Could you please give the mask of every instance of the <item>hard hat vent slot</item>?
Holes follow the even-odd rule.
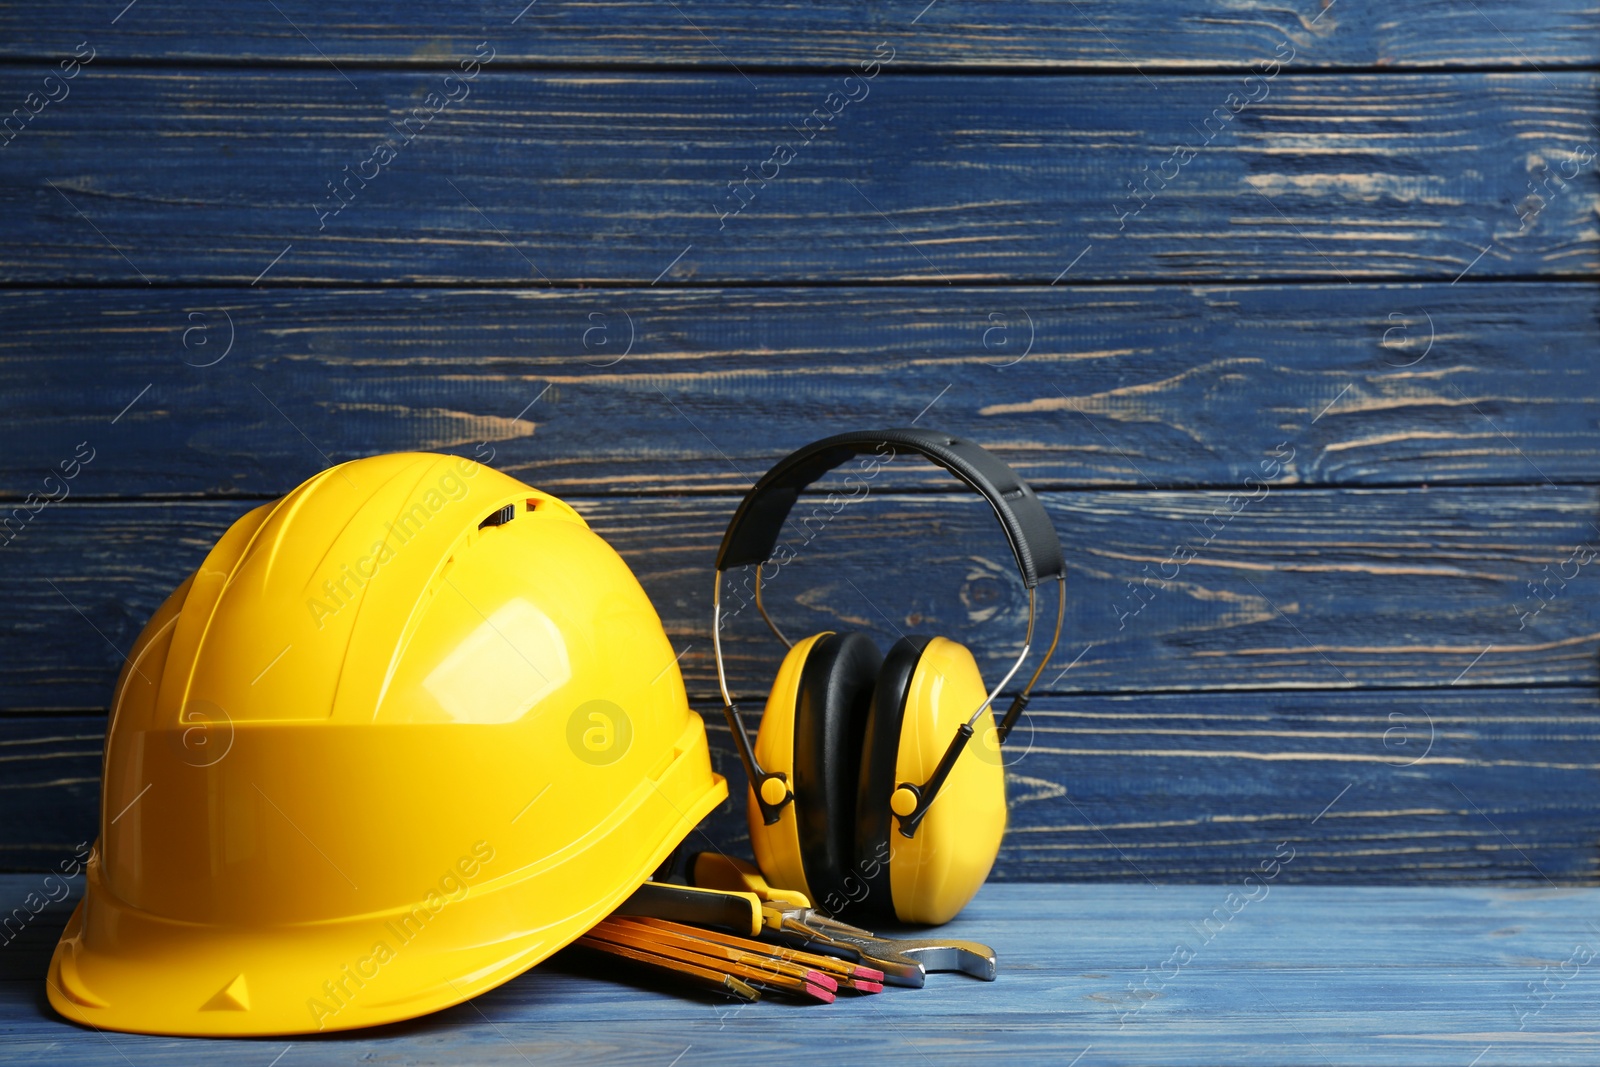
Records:
[[[487,527],[503,525],[513,520],[515,516],[515,504],[508,504],[492,513],[480,522],[479,529]]]

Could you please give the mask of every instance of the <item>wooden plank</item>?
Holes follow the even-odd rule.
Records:
[[[1600,732],[1592,688],[1484,689],[1462,687],[1394,692],[1269,692],[1047,697],[1034,702],[1007,757],[1012,821],[993,877],[1009,881],[1103,880],[1177,882],[1225,881],[1286,840],[1297,853],[1284,880],[1315,883],[1508,882],[1592,882],[1598,870],[1593,843],[1600,834],[1600,811],[1588,800],[1593,776],[1600,767]],[[96,833],[103,715],[0,718],[0,790],[9,817],[0,825],[0,867],[45,867]],[[703,701],[717,769],[728,776],[736,797],[711,816],[687,847],[748,854],[740,769],[720,713]]]
[[[1600,75],[1594,72],[1173,78],[879,76],[846,85],[842,75],[534,74],[492,69],[469,82],[430,72],[83,68],[68,98],[41,111],[0,154],[0,281],[15,283],[484,283],[538,285],[898,280],[943,284],[965,281],[1324,279],[1579,276],[1600,272],[1593,111]],[[22,99],[40,83],[35,68],[0,71],[0,99]]]
[[[1594,684],[1600,676],[1597,490],[1590,488],[1275,491],[1268,481],[1259,489],[1224,492],[1093,492],[1044,494],[1064,544],[1072,584],[1065,635],[1041,686],[1045,692],[1343,688],[1383,686]],[[0,641],[0,709],[104,708],[122,656],[154,609],[248,503],[68,503],[46,508],[0,557],[0,601],[16,607]],[[898,632],[942,633],[967,642],[992,678],[1015,656],[1024,628],[1027,601],[993,516],[977,496],[873,494],[852,504],[801,513],[782,538],[797,555],[766,587],[769,609],[792,634],[839,628],[865,630],[887,648]],[[728,497],[642,498],[575,500],[576,505],[634,568],[674,640],[691,693],[702,700],[716,693],[709,638],[711,560],[735,501]],[[732,686],[749,698],[770,684],[782,647],[766,632],[736,576],[723,595],[729,621],[724,640]]]
[[[0,1000],[14,1057],[78,1067],[233,1062],[341,1064],[358,1058],[420,1065],[564,1063],[629,1064],[791,1062],[838,1064],[1050,1063],[1184,1065],[1251,1062],[1318,1066],[1424,1064],[1438,1067],[1585,1064],[1593,1057],[1592,1019],[1600,1001],[1590,970],[1600,943],[1592,918],[1600,889],[1558,893],[1481,888],[1318,887],[1257,883],[1245,889],[1241,873],[1223,884],[1202,886],[992,885],[938,934],[990,943],[1000,958],[1000,979],[992,985],[936,974],[921,991],[897,990],[800,1011],[771,1000],[743,1007],[650,985],[575,953],[565,953],[473,1001],[398,1027],[347,1033],[334,1042],[311,1037],[226,1041],[106,1034],[64,1023],[39,993],[50,952],[77,894],[46,907],[0,959]],[[21,900],[34,889],[36,875],[0,877],[0,899]],[[1180,943],[1189,951],[1182,963],[1167,963]]]
[[[1352,883],[1472,880],[1593,883],[1597,866],[1592,845],[1600,826],[1585,784],[1600,751],[1593,689],[1467,690],[1456,688],[1415,692],[1271,693],[1052,698],[1018,734],[1020,750],[1009,770],[1013,817],[997,875],[1006,879],[1038,881],[1100,877],[1159,882],[1225,880],[1285,840],[1298,850],[1291,881]]]
[[[863,288],[554,291],[62,290],[0,292],[0,392],[13,400],[0,415],[0,492],[20,500],[86,440],[99,453],[70,486],[73,497],[277,493],[287,472],[382,451],[460,449],[562,494],[738,492],[788,450],[842,426],[921,422],[982,441],[1042,488],[1237,485],[1257,471],[1261,443],[1274,432],[1293,436],[1303,458],[1286,481],[1302,486],[1592,481],[1600,467],[1600,290],[1586,282],[1243,287]],[[947,475],[905,462],[883,472],[879,486],[950,488]]]
[[[284,0],[275,6],[229,10],[194,2],[142,6],[124,13],[82,0],[52,5],[47,22],[31,9],[0,10],[0,56],[48,58],[86,38],[112,60],[143,59],[350,65],[366,62],[443,65],[490,39],[503,63],[778,68],[849,64],[890,39],[905,63],[953,68],[1015,67],[1116,70],[1159,67],[1247,68],[1290,40],[1308,67],[1483,65],[1541,69],[1600,61],[1590,12],[1579,5],[1520,5],[1507,0],[1486,0],[1466,11],[1440,0],[1408,3],[1403,18],[1371,5],[1231,3],[1225,7],[1194,1],[1163,3],[943,0],[933,7],[834,2],[797,5],[760,5],[744,0],[703,0],[680,8],[645,2],[586,3],[546,0],[525,9],[523,4],[457,3],[425,14],[406,5]]]
[[[1593,647],[1600,630],[1600,582],[1591,581],[1600,538],[1594,489],[1319,490],[1278,492],[1264,484],[1235,494],[1215,492],[1045,494],[1072,575],[1066,634],[1051,666],[1072,674],[1043,676],[1047,691],[1447,685],[1468,670],[1478,684],[1590,683],[1600,676]],[[895,497],[884,494],[841,508],[835,521],[813,506],[783,538],[799,555],[766,589],[768,606],[794,631],[858,627],[874,634],[884,648],[902,631],[947,633],[971,644],[992,677],[1017,653],[1027,601],[987,506],[977,497]],[[705,498],[662,507],[599,500],[587,512],[636,569],[673,635],[690,641],[706,633],[709,590],[702,561],[711,559],[734,503]],[[762,690],[776,669],[778,648],[747,611],[723,639],[733,680],[754,676]],[[705,636],[685,674],[702,693],[714,690]],[[724,603],[737,613],[749,594],[728,592]],[[1287,443],[1264,442],[1263,462]],[[703,532],[693,533],[691,515],[705,515]],[[1527,585],[1549,580],[1536,601]]]
[[[100,827],[99,799],[106,714],[90,716],[14,717],[0,718],[0,806],[6,813],[0,824],[0,869],[57,870],[60,859],[70,859],[84,842],[92,842]]]

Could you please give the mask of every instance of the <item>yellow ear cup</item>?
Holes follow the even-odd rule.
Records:
[[[795,643],[785,657],[771,689],[755,743],[755,756],[761,767],[769,773],[783,773],[791,791],[794,785],[794,760],[795,720],[801,676],[808,654],[825,633],[811,636]],[[765,823],[753,788],[747,788],[747,818],[752,845],[758,866],[772,884],[810,894],[805,878],[799,843],[794,802],[784,806],[776,823],[769,825]]]
[[[994,732],[993,716],[987,708],[974,724],[975,732],[913,837],[903,837],[896,824],[890,835],[890,884],[895,913],[904,922],[938,924],[949,921],[967,904],[984,882],[997,856],[1007,819],[1003,765],[998,760],[984,759],[977,746]],[[964,645],[934,636],[924,650],[911,678],[901,729],[896,771],[897,783],[927,782],[959,727],[985,699],[986,693],[975,659]]]

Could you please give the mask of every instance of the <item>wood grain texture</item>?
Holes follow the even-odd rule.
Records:
[[[770,1000],[744,1007],[669,991],[569,951],[471,1002],[407,1023],[335,1036],[229,1041],[98,1033],[63,1022],[44,1001],[41,976],[77,893],[44,909],[0,957],[0,1009],[8,1023],[8,1058],[65,1065],[230,1064],[339,1064],[358,1060],[419,1065],[564,1063],[650,1065],[681,1063],[970,1064],[1124,1064],[1199,1067],[1228,1062],[1339,1067],[1346,1065],[1583,1065],[1593,1061],[1592,1019],[1600,1001],[1591,972],[1600,941],[1592,918],[1600,890],[1542,891],[1477,888],[1312,887],[1230,881],[1194,887],[991,885],[942,933],[994,946],[1001,976],[992,986],[952,975],[932,976],[924,990],[901,990],[805,1009]],[[0,899],[21,901],[34,888],[36,875],[0,878]],[[1163,966],[1180,943],[1192,953],[1186,963]]]
[[[1297,851],[1281,879],[1296,883],[1591,882],[1600,868],[1600,815],[1590,797],[1600,762],[1600,699],[1592,688],[1490,689],[1460,687],[1420,691],[1320,693],[1311,692],[1045,697],[1034,702],[1007,757],[1012,821],[992,877],[1009,881],[1207,882],[1241,875],[1284,841]],[[48,867],[96,834],[103,715],[0,718],[0,786],[9,818],[0,823],[0,867]],[[687,841],[687,847],[749,854],[740,769],[720,712],[703,701],[716,768],[730,779],[736,800],[725,804]]]
[[[100,826],[99,801],[103,746],[107,715],[103,713],[93,716],[28,717],[0,718],[0,808],[6,815],[0,822],[0,868],[27,870],[57,870],[59,858],[71,858],[80,844],[94,840]]]
[[[921,421],[989,443],[1045,490],[1074,575],[1067,633],[1029,718],[998,879],[1122,881],[1116,893],[985,891],[970,936],[1016,939],[1015,999],[955,982],[915,998],[845,1005],[819,1042],[813,1021],[642,996],[566,959],[477,1003],[369,1038],[297,1045],[289,1060],[711,1062],[831,1057],[908,1062],[1114,1062],[1589,1062],[1595,992],[1577,982],[1527,1024],[1528,988],[1567,958],[1592,898],[1477,894],[1293,896],[1252,905],[1181,979],[1148,998],[1133,990],[1227,894],[1157,895],[1144,882],[1237,881],[1292,844],[1281,882],[1596,881],[1600,562],[1574,562],[1599,546],[1600,142],[1595,4],[1409,4],[936,0],[905,5],[524,1],[418,9],[344,1],[222,5],[65,3],[0,9],[0,117],[0,230],[0,496],[10,513],[85,442],[97,458],[0,553],[0,867],[46,867],[94,831],[104,707],[122,654],[157,603],[242,510],[343,458],[412,448],[471,454],[574,501],[636,570],[667,625],[697,704],[712,707],[707,565],[738,492],[784,451],[844,425]],[[1025,604],[989,515],[927,466],[901,461],[873,479],[867,499],[788,531],[801,556],[769,588],[788,628],[940,632],[969,641],[992,678],[1016,648]],[[96,1036],[46,1019],[37,978],[63,911],[0,954],[1,1060],[267,1061],[278,1048]],[[765,690],[779,651],[736,591],[728,640],[733,686],[749,699]],[[45,77],[80,42],[96,51],[60,98],[26,119]],[[743,819],[730,803],[700,838],[744,850]],[[479,43],[494,55],[461,98],[439,108]],[[714,760],[736,775],[725,726],[711,718]],[[333,196],[386,139],[397,154]],[[893,50],[880,75],[846,82],[852,67]]]
[[[1043,692],[1448,686],[1458,679],[1477,685],[1595,684],[1600,678],[1600,537],[1597,492],[1590,488],[1271,491],[1232,514],[1224,492],[1092,492],[1043,494],[1063,541],[1071,582],[1065,635],[1040,687]],[[1003,538],[984,502],[975,496],[869,494],[852,504],[795,515],[782,538],[798,555],[765,586],[769,607],[791,634],[839,628],[864,630],[886,648],[899,632],[940,633],[966,642],[992,678],[1016,655],[1024,629],[1027,602]],[[46,508],[0,557],[0,600],[12,606],[12,622],[0,636],[0,709],[105,708],[122,656],[157,605],[194,567],[246,503],[67,504]],[[730,497],[576,499],[575,505],[632,566],[675,642],[691,695],[707,700],[716,692],[709,637],[711,560],[735,501]],[[744,587],[731,577],[724,595],[729,683],[747,698],[766,690],[783,650],[761,624]]]
[[[51,6],[47,21],[30,8],[0,9],[0,56],[47,58],[87,37],[115,59],[222,60],[230,62],[443,64],[489,38],[509,63],[727,67],[794,67],[847,65],[887,38],[903,50],[907,62],[949,68],[980,67],[1123,70],[1135,67],[1246,67],[1289,39],[1307,52],[1306,66],[1375,66],[1398,69],[1460,64],[1547,68],[1600,61],[1593,25],[1594,7],[1584,4],[1532,5],[1486,0],[1465,9],[1437,0],[1408,3],[1402,12],[1375,6],[1235,0],[1225,5],[1188,1],[1160,4],[1081,0],[945,0],[892,5],[851,2],[763,5],[743,0],[706,0],[674,7],[637,0],[601,4],[566,0],[502,3],[467,2],[423,10],[395,4],[293,0],[235,9],[193,2],[141,6],[115,18],[118,8],[76,0]]]
[[[432,72],[89,68],[0,153],[0,281],[19,283],[486,283],[528,285],[826,282],[1324,279],[1576,276],[1600,272],[1593,72],[1379,76],[1077,78],[901,76],[889,71],[846,86],[843,71],[824,75],[553,74],[484,70],[469,84]],[[0,99],[23,98],[40,78],[32,68],[0,71]],[[829,121],[798,129],[819,106]]]
[[[494,457],[497,466],[560,494],[739,492],[787,451],[843,426],[920,423],[967,436],[994,450],[1040,488],[1241,486],[1271,434],[1292,436],[1302,457],[1286,485],[1592,482],[1600,468],[1600,290],[1589,284],[1490,283],[1240,287],[916,288],[527,291],[391,290],[69,290],[0,292],[0,493],[21,500],[85,439],[102,452],[71,484],[72,498],[277,493],[289,472],[377,452],[443,449]],[[952,488],[948,475],[909,461],[883,471],[878,487]]]

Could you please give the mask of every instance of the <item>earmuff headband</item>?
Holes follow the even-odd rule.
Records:
[[[1058,537],[1043,506],[1031,488],[1009,466],[979,445],[943,433],[913,428],[847,432],[812,443],[788,455],[765,474],[747,494],[731,520],[717,554],[716,569],[763,563],[772,556],[782,527],[802,489],[853,457],[881,452],[883,448],[913,452],[942,467],[987,499],[1004,529],[1026,588],[1032,590],[1042,580],[1063,578],[1065,569]]]
[[[765,772],[757,762],[749,736],[727,686],[720,641],[721,574],[729,567],[764,563],[771,557],[782,527],[802,490],[852,457],[896,448],[914,452],[941,466],[988,500],[1004,530],[1029,595],[1028,633],[1021,655],[998,687],[958,731],[928,783],[902,783],[896,795],[905,794],[909,807],[894,811],[902,834],[910,838],[915,832],[973,732],[973,723],[1007,683],[1028,655],[1033,635],[1035,588],[1042,579],[1056,579],[1060,592],[1054,638],[1030,681],[1017,696],[996,730],[1002,743],[1028,701],[1029,694],[1057,645],[1065,607],[1065,564],[1055,529],[1033,489],[1008,466],[979,445],[936,431],[904,428],[843,433],[812,443],[786,456],[750,489],[731,520],[718,551],[713,606],[713,647],[726,718],[765,823],[776,823],[782,808],[793,800],[793,791],[783,774]]]

